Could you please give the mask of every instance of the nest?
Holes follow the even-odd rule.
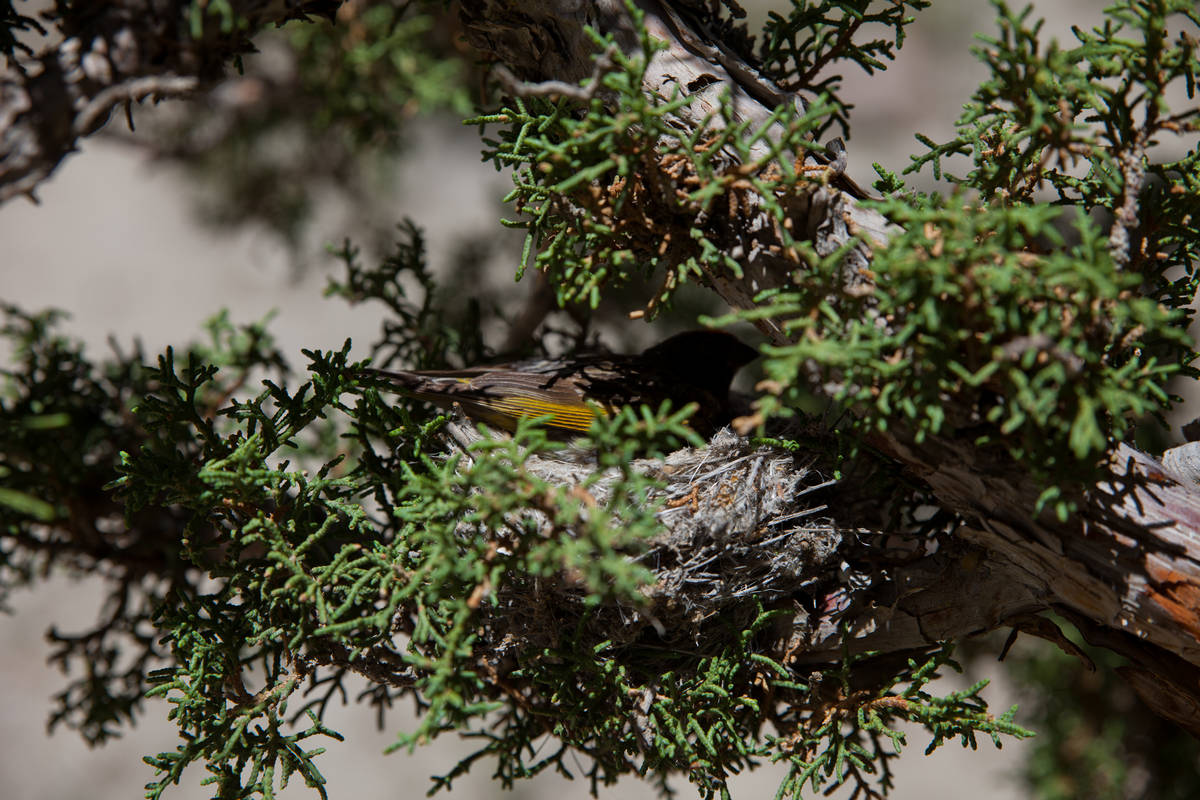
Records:
[[[785,606],[795,611],[779,646],[790,648],[807,638],[808,620],[840,590],[844,529],[836,525],[826,502],[835,483],[814,467],[814,460],[779,447],[754,444],[726,429],[717,433],[706,447],[680,449],[663,460],[635,460],[631,468],[654,476],[665,485],[653,498],[666,500],[657,516],[662,528],[642,550],[628,557],[653,571],[656,580],[642,590],[647,603],[584,607],[586,594],[569,575],[505,585],[481,611],[486,616],[481,632],[499,670],[525,653],[554,646],[563,630],[575,630],[586,611],[587,640],[626,644],[647,636],[659,645],[695,647],[715,640],[713,634],[746,625],[761,608]],[[529,456],[523,468],[556,486],[578,486],[595,471],[595,457],[580,451]],[[469,424],[451,423],[447,434],[454,448],[463,451],[481,435]],[[621,473],[613,469],[586,489],[598,504],[604,504]],[[530,513],[548,535],[553,523],[541,512]]]

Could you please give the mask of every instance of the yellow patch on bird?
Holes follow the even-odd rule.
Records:
[[[573,430],[586,431],[595,417],[593,410],[587,406],[569,405],[531,398],[510,396],[497,400],[489,400],[487,405],[495,410],[517,417],[533,417],[551,415],[552,419],[549,424]],[[607,415],[601,408],[600,413]]]

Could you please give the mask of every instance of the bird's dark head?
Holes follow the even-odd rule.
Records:
[[[642,358],[654,364],[664,371],[675,374],[695,385],[711,389],[720,394],[726,393],[733,378],[739,369],[758,357],[758,352],[731,334],[722,331],[696,330],[678,334],[665,340],[643,352]]]

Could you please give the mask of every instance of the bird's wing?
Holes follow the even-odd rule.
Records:
[[[466,381],[472,400],[492,412],[504,415],[512,420],[506,427],[513,428],[518,418],[550,415],[547,426],[582,432],[587,430],[596,416],[594,408],[589,406],[581,389],[571,377],[511,371],[494,371]]]
[[[394,388],[414,397],[447,409],[458,403],[468,416],[506,430],[514,430],[519,418],[551,415],[547,426],[578,432],[587,431],[596,414],[570,375],[551,375],[546,373],[520,372],[496,367],[456,370],[419,372],[370,370],[369,374],[386,380]]]

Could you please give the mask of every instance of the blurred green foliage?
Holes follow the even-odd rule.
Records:
[[[456,21],[438,2],[343,3],[335,20],[293,21],[277,31],[262,32],[255,40],[260,53],[241,60],[239,71],[198,101],[150,118],[134,140],[161,158],[178,162],[204,192],[198,195],[201,218],[221,228],[255,223],[273,231],[294,247],[300,246],[320,199],[333,193],[354,208],[364,227],[357,235],[373,235],[393,222],[374,208],[414,136],[413,127],[423,117],[446,114],[462,117],[472,109],[467,89],[475,75],[471,62],[461,50]]]
[[[1033,798],[1040,800],[1065,800],[1082,797],[1116,800],[1151,798],[1158,800],[1182,800],[1200,794],[1200,775],[1193,767],[1200,755],[1200,742],[1149,710],[1117,672],[1124,660],[1109,651],[1087,645],[1072,627],[1064,625],[1067,638],[1089,658],[1096,668],[1042,640],[1024,641],[1005,658],[1008,671],[1018,685],[1028,724],[1037,731],[1023,775]]]

